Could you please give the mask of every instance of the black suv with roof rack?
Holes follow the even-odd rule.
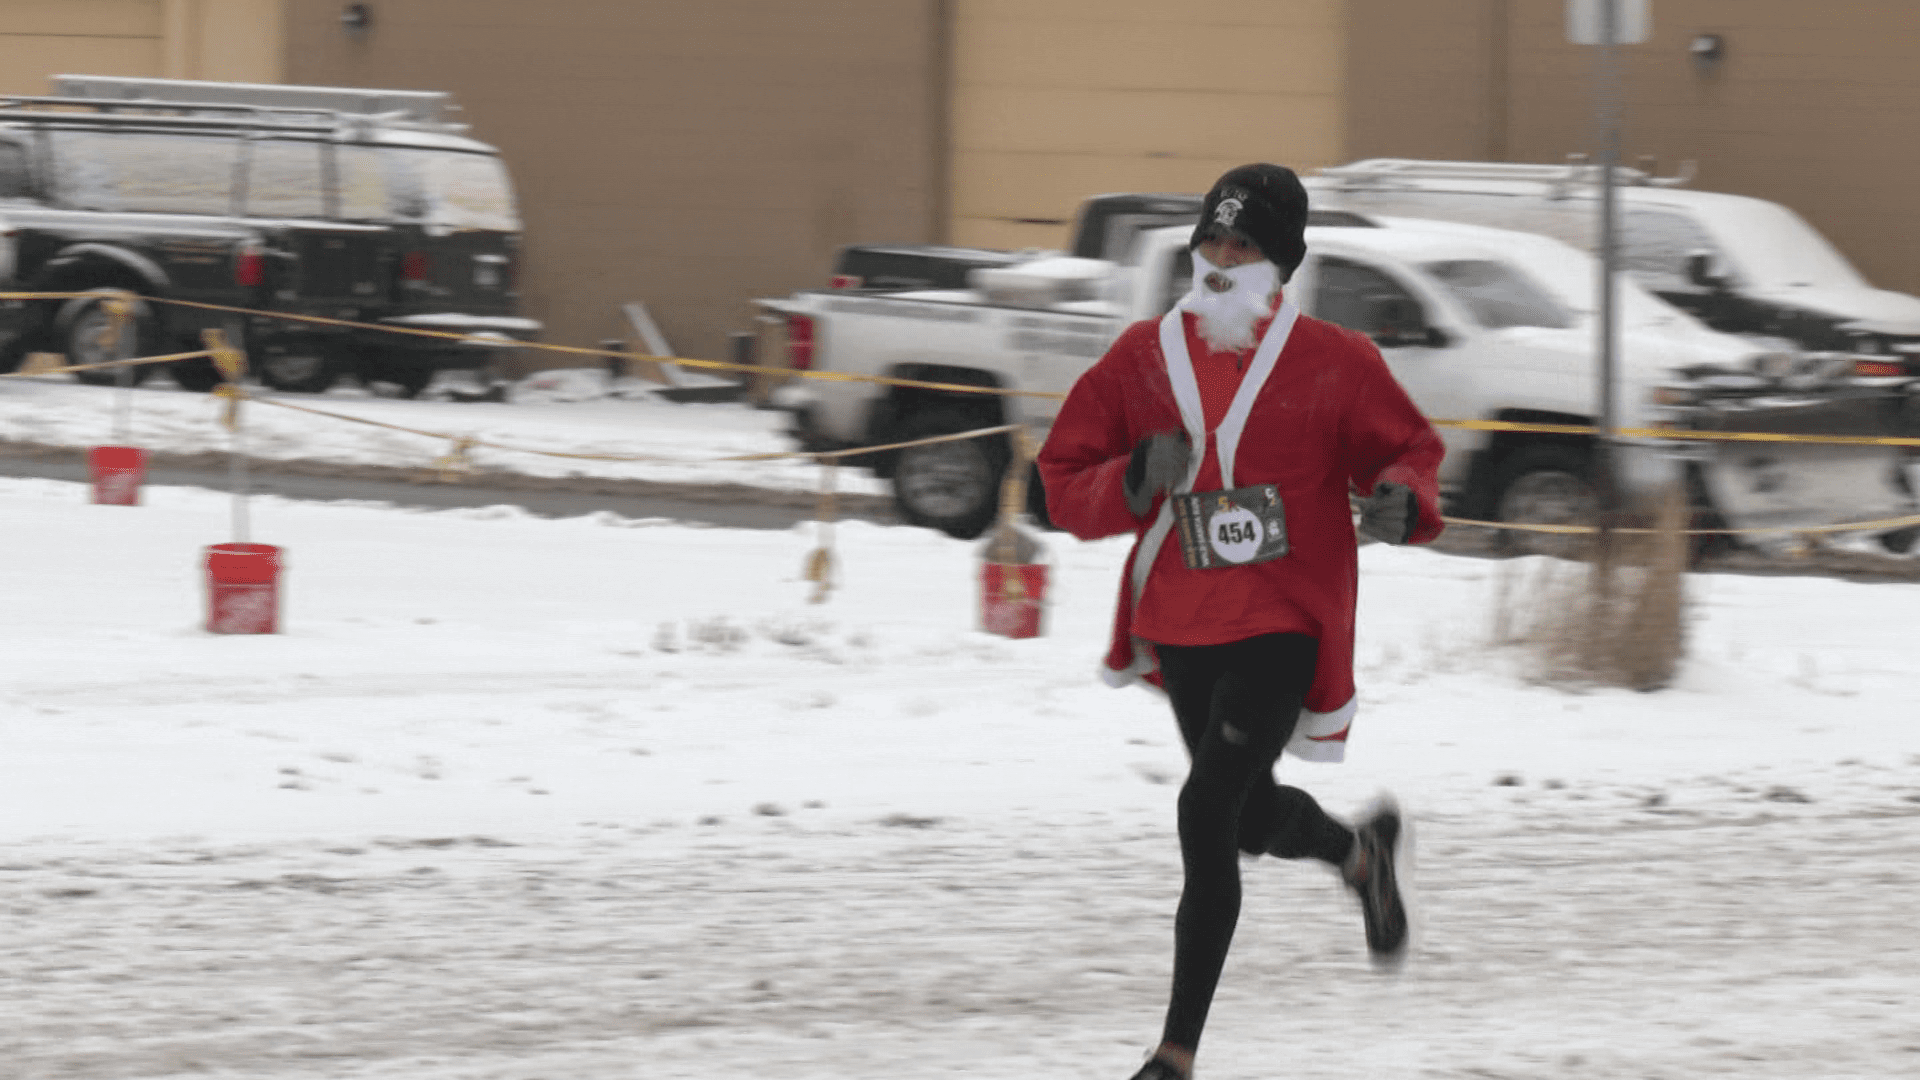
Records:
[[[513,342],[533,339],[541,325],[515,312],[520,224],[506,173],[495,148],[457,134],[462,127],[445,122],[446,95],[435,93],[58,75],[59,97],[0,97],[0,222],[13,246],[12,290],[71,293],[122,288],[159,301],[138,306],[136,341],[144,355],[197,349],[201,329],[219,326],[244,345],[261,380],[279,390],[322,391],[346,373],[416,394],[438,369],[483,367]],[[10,302],[0,312],[0,369],[12,369],[29,350],[64,352],[75,364],[101,360],[106,315],[96,298]],[[171,365],[174,379],[189,389],[208,389],[218,381],[210,362],[192,359]],[[384,332],[224,310],[282,313],[459,336]],[[84,373],[84,381],[112,381],[112,373]]]

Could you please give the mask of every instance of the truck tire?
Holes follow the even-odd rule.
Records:
[[[62,349],[70,365],[81,365],[152,354],[153,326],[152,318],[142,303],[129,320],[132,341],[106,345],[105,340],[113,321],[102,302],[82,301],[84,306],[67,321],[61,339]],[[129,385],[139,385],[152,374],[152,365],[139,365],[129,368],[74,372],[73,377],[82,384],[102,386],[118,385],[124,377]]]
[[[960,539],[978,538],[995,519],[999,506],[1000,486],[1011,454],[1004,434],[903,449],[898,452],[892,478],[894,502],[903,520],[913,525],[934,528]],[[993,426],[992,422],[961,411],[937,410],[913,415],[898,430],[899,442]]]
[[[353,351],[349,363],[359,381],[369,390],[375,390],[375,384],[385,384],[395,396],[405,399],[415,398],[431,384],[436,372],[434,364],[418,359],[393,358],[378,350],[359,349]]]
[[[1592,524],[1598,502],[1592,478],[1592,458],[1584,449],[1562,444],[1540,443],[1519,447],[1505,457],[1493,470],[1491,489],[1492,520],[1504,522],[1561,525]],[[1574,556],[1586,546],[1584,536],[1502,530],[1500,546],[1515,553]]]
[[[257,374],[262,384],[277,391],[299,393],[324,393],[337,382],[341,374],[340,366],[329,356],[318,350],[309,349],[301,352],[270,352],[259,360]]]
[[[189,392],[204,393],[211,391],[224,380],[210,358],[196,358],[187,360],[176,361],[169,365],[169,374],[181,389]]]
[[[1049,530],[1056,530],[1048,511],[1044,485],[1036,465],[1029,465],[1027,492],[1027,512],[1035,524],[1041,528]]]

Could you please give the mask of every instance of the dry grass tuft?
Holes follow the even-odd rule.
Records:
[[[1513,560],[1504,566],[1496,582],[1493,634],[1495,643],[1521,646],[1532,652],[1540,681],[1562,686],[1611,686],[1651,692],[1671,684],[1685,652],[1687,608],[1684,581],[1689,540],[1684,533],[1689,517],[1684,493],[1676,489],[1658,501],[1651,534],[1614,534],[1606,547],[1589,541],[1580,562],[1557,559]]]

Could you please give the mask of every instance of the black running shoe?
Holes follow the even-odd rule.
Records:
[[[1152,1057],[1134,1075],[1130,1080],[1189,1080],[1189,1078],[1172,1065],[1158,1057]]]
[[[1356,828],[1355,849],[1345,873],[1347,883],[1356,893],[1362,906],[1367,944],[1376,963],[1393,963],[1402,958],[1407,943],[1408,921],[1397,878],[1396,858],[1402,823],[1397,806],[1389,801]]]

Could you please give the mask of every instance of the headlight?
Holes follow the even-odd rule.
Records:
[[[1823,352],[1807,354],[1788,382],[1798,388],[1809,389],[1818,387],[1853,374],[1853,356],[1846,353]]]
[[[1792,352],[1769,352],[1755,355],[1749,364],[1756,374],[1772,379],[1782,379],[1793,373],[1800,357]]]
[[[1817,388],[1854,373],[1854,355],[1849,353],[1826,352],[1793,353],[1789,352],[1771,352],[1757,355],[1751,362],[1753,371],[1757,374],[1780,382],[1789,389],[1804,390]]]

